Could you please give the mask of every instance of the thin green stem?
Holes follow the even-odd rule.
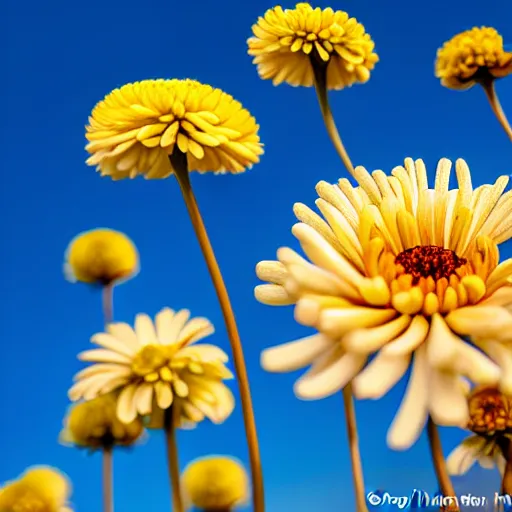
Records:
[[[327,81],[327,67],[325,63],[321,62],[312,57],[311,62],[313,67],[315,88],[324,122],[329,136],[335,148],[343,163],[351,175],[355,176],[354,167],[343,144],[333,117],[328,98]]]
[[[174,512],[184,512],[183,502],[181,493],[179,463],[174,414],[174,409],[172,406],[164,412],[164,428],[166,440],[167,456],[170,480],[172,492],[172,497],[173,505],[171,511]]]
[[[483,88],[487,98],[496,117],[502,127],[512,142],[512,129],[503,110],[497,95],[495,88],[495,79],[488,79],[481,82]]]

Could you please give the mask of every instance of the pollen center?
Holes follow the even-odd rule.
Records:
[[[444,277],[448,279],[458,268],[467,263],[466,259],[458,257],[454,251],[437,246],[430,245],[426,246],[418,246],[406,250],[397,255],[394,263],[402,266],[406,274],[412,275],[413,279],[413,284],[417,284],[420,279],[431,277],[436,281]]]
[[[166,347],[158,345],[153,345],[149,344],[142,348],[134,357],[132,363],[132,369],[134,373],[141,376],[145,376],[154,372],[157,372],[168,363],[168,355],[166,351]]]

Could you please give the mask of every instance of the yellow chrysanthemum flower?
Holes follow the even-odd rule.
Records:
[[[223,91],[193,80],[160,80],[143,81],[125,85],[109,94],[95,106],[89,119],[86,136],[89,143],[85,148],[91,155],[86,163],[96,166],[101,175],[108,176],[115,180],[142,175],[149,179],[165,178],[174,172],[169,157],[176,152],[186,153],[188,171],[224,173],[239,173],[257,163],[263,151],[258,132],[259,127],[254,118],[238,101]]]
[[[338,90],[358,82],[363,83],[369,80],[371,71],[379,59],[374,50],[374,43],[362,24],[343,11],[335,11],[331,8],[324,9],[314,8],[308,3],[298,3],[294,9],[283,10],[281,5],[270,9],[252,27],[254,36],[248,39],[248,54],[255,57],[253,61],[261,78],[272,79],[274,86],[285,82],[293,86],[301,86],[310,87],[314,85],[314,73],[312,63],[327,66],[327,88]]]
[[[116,413],[117,403],[117,396],[113,392],[99,397],[92,400],[83,402],[72,406],[64,422],[64,427],[60,437],[61,443],[73,445],[80,448],[87,448],[91,450],[107,449],[117,446],[132,446],[142,435],[144,430],[141,418],[136,418],[133,422],[126,424],[119,420]]]
[[[249,478],[243,465],[234,458],[222,456],[211,456],[197,459],[189,464],[184,471],[182,477],[182,487],[185,500],[189,507],[195,506],[208,512],[228,512],[240,506],[246,505],[250,497]]]
[[[71,241],[66,252],[64,270],[68,280],[94,284],[107,285],[124,281],[132,277],[139,271],[139,258],[137,250],[132,241],[123,233],[109,229],[95,229],[80,234]]]
[[[447,470],[452,475],[464,475],[477,462],[482,468],[489,469],[497,467],[501,474],[504,474],[506,464],[503,449],[507,449],[512,441],[512,398],[500,392],[498,388],[492,386],[476,387],[471,393],[468,399],[470,417],[467,428],[475,434],[467,438],[451,452],[447,460]]]
[[[123,423],[131,423],[139,416],[150,416],[154,411],[169,409],[172,405],[180,424],[196,424],[206,417],[215,423],[222,423],[231,413],[234,407],[234,398],[230,390],[222,381],[234,377],[225,365],[229,358],[219,347],[207,344],[194,344],[199,340],[214,333],[214,328],[206,318],[195,318],[189,321],[189,310],[173,311],[167,308],[156,315],[155,326],[148,315],[142,314],[136,316],[134,330],[126,323],[113,323],[108,326],[108,332],[94,335],[91,341],[102,348],[82,352],[78,357],[83,361],[96,363],[75,375],[75,382],[68,395],[73,402],[82,399],[88,400],[115,390],[120,391],[117,403],[117,416]]]
[[[316,202],[325,220],[302,204],[295,205],[295,213],[301,222],[291,229],[311,263],[289,248],[278,249],[278,262],[262,262],[257,267],[258,277],[271,283],[257,287],[255,292],[257,300],[270,305],[295,304],[295,318],[301,324],[316,328],[319,333],[304,339],[266,350],[262,356],[262,366],[269,371],[285,372],[312,365],[312,369],[296,383],[295,392],[302,399],[319,399],[334,393],[352,381],[355,395],[361,398],[380,398],[405,374],[412,360],[413,367],[406,395],[388,436],[388,443],[396,449],[406,448],[416,440],[430,414],[435,423],[442,425],[467,425],[468,407],[465,393],[460,381],[462,375],[477,384],[498,384],[504,392],[512,392],[512,354],[507,345],[512,339],[512,315],[505,307],[512,302],[512,259],[500,263],[497,245],[512,237],[512,191],[502,194],[510,178],[502,176],[494,184],[473,188],[469,169],[463,159],[455,162],[459,189],[449,190],[451,162],[445,159],[439,161],[434,188],[429,188],[426,168],[421,160],[406,159],[404,167],[396,167],[389,176],[379,170],[370,175],[363,167],[356,168],[357,188],[344,178],[335,186],[322,181],[316,186],[320,198]],[[472,344],[464,340],[467,335],[479,337]],[[372,353],[378,355],[366,366]]]
[[[441,84],[448,88],[460,90],[468,89],[480,81],[485,81],[504,77],[512,73],[512,53],[504,50],[502,37],[494,28],[486,27],[475,27],[470,30],[458,34],[446,43],[438,50],[435,71],[436,77],[441,79]]]
[[[71,486],[66,476],[52,468],[46,467],[36,467],[28,470],[17,480],[8,483],[0,489],[0,512],[72,512],[72,509],[68,506],[68,501],[71,494]]]

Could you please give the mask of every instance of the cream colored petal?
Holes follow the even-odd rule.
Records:
[[[484,469],[492,470],[496,466],[495,461],[492,456],[480,456],[477,461],[480,466]]]
[[[344,336],[341,341],[342,346],[345,350],[367,355],[378,350],[387,343],[399,336],[409,325],[411,321],[411,317],[407,315],[403,315],[397,318],[377,327],[362,329],[357,329],[350,332]]]
[[[507,344],[503,344],[497,341],[489,340],[480,340],[475,341],[475,345],[482,349],[501,369],[499,377],[500,389],[506,394],[512,394],[512,348]]]
[[[497,455],[495,458],[495,462],[499,472],[502,477],[504,475],[506,467],[506,462],[505,458],[501,455]]]
[[[297,397],[304,400],[316,400],[324,398],[333,394],[345,387],[363,367],[367,359],[366,356],[348,353],[349,354],[333,354],[330,359],[317,361],[308,372],[295,383],[294,387],[294,391]]]
[[[107,328],[108,333],[115,337],[117,339],[123,342],[128,346],[135,352],[140,349],[140,345],[134,330],[133,330],[131,326],[125,323],[110,323]]]
[[[100,386],[107,381],[112,378],[110,374],[99,373],[101,374],[95,374],[93,375],[78,381],[72,386],[68,392],[68,395],[71,401],[76,401],[82,399],[85,395],[92,396],[88,389],[100,389],[97,387],[97,383],[101,384]]]
[[[226,363],[229,359],[228,355],[221,349],[215,345],[207,344],[199,344],[185,347],[176,353],[176,357],[187,357],[196,358],[203,362],[215,362]]]
[[[412,372],[409,381],[403,400],[387,435],[387,443],[392,449],[399,450],[404,450],[410,447],[417,440],[423,429],[427,420],[428,414],[428,367],[426,357],[426,349],[421,345],[414,355]]]
[[[128,376],[122,377],[115,377],[105,383],[105,385],[100,389],[99,394],[103,395],[111,392],[127,385],[130,380]]]
[[[76,374],[73,378],[74,382],[94,375],[106,373],[110,374],[112,377],[116,377],[127,376],[131,374],[131,369],[130,367],[117,364],[113,363],[97,363],[99,364],[94,364],[85,368]]]
[[[91,338],[91,342],[95,344],[99,345],[106,349],[116,352],[125,356],[131,359],[137,351],[134,347],[117,338],[110,334],[102,333],[98,333]]]
[[[156,315],[155,320],[155,325],[157,337],[161,344],[167,345],[173,343],[174,340],[169,338],[168,334],[171,330],[174,317],[175,313],[172,309],[168,308],[164,308]]]
[[[196,317],[187,323],[180,333],[177,340],[177,344],[192,344],[199,340],[209,336],[214,333],[214,327],[208,319],[200,317]]]
[[[284,287],[280,285],[268,284],[255,286],[254,295],[257,301],[266,305],[279,306],[292,305],[295,301],[290,294],[286,291]]]
[[[449,455],[446,462],[448,473],[454,476],[460,476],[465,474],[473,466],[476,461],[477,453],[473,446],[468,446],[463,442],[452,451]]]
[[[186,309],[182,309],[175,314],[172,322],[168,327],[168,329],[165,335],[166,343],[171,344],[176,343],[177,340],[190,317],[190,311]]]
[[[171,384],[166,382],[160,381],[156,382],[154,387],[156,396],[157,403],[158,407],[164,410],[168,409],[171,405],[173,401],[173,394]]]
[[[158,343],[158,341],[153,323],[151,319],[148,315],[144,314],[137,314],[135,321],[135,332],[139,341],[139,345],[145,345]]]
[[[286,268],[281,262],[277,261],[262,261],[257,264],[256,268],[256,272],[257,276],[260,280],[278,285],[283,285],[288,275]]]
[[[401,379],[408,369],[411,359],[411,355],[389,356],[380,352],[358,376],[353,380],[353,388],[355,396],[360,399],[377,399],[383,396]]]
[[[430,413],[434,422],[439,425],[446,426],[455,426],[464,427],[469,420],[468,401],[460,385],[458,375],[435,370],[431,370],[429,385],[429,405]]]
[[[512,336],[512,315],[503,308],[499,307],[485,306],[471,306],[461,308],[454,311],[447,315],[446,321],[450,328],[457,333],[464,336],[467,335],[487,338],[494,337],[499,340],[502,337]]]
[[[278,373],[290,372],[304,367],[310,364],[319,356],[333,347],[335,342],[321,334],[316,334],[311,336],[264,350],[261,355],[261,365],[266,371]]]
[[[361,307],[352,307],[350,308],[341,308],[325,309],[320,313],[319,324],[319,330],[334,338],[338,338],[352,330],[377,326],[387,322],[397,315],[395,309],[381,309]]]
[[[84,391],[83,396],[84,400],[91,400],[95,398],[101,394],[102,387],[104,387],[115,379],[109,374],[101,374],[97,375],[90,379],[90,382],[86,390]]]
[[[138,386],[133,399],[136,405],[137,411],[140,415],[145,416],[150,414],[152,410],[153,396],[154,385],[149,383],[144,383]]]
[[[300,223],[293,226],[292,231],[293,235],[299,240],[304,251],[312,263],[334,274],[339,278],[351,284],[356,288],[362,283],[363,277],[356,269],[353,265],[342,256],[316,231],[310,226]]]
[[[128,424],[134,421],[137,416],[137,412],[136,403],[134,399],[135,394],[137,390],[138,386],[137,384],[130,384],[123,389],[120,394],[118,398],[117,405],[117,416],[122,423]]]
[[[430,325],[427,319],[421,315],[418,315],[414,317],[406,331],[395,339],[383,347],[382,350],[387,356],[397,356],[411,353],[419,347],[425,340],[429,331]]]
[[[78,359],[85,362],[104,363],[117,363],[121,365],[131,365],[131,358],[122,354],[105,349],[93,349],[91,350],[83,351],[78,355]]]

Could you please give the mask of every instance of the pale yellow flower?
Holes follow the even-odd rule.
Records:
[[[117,398],[116,393],[108,393],[92,400],[76,404],[71,407],[64,421],[64,428],[59,438],[63,444],[69,444],[81,448],[86,448],[91,450],[106,449],[118,446],[130,446],[140,439],[144,430],[141,418],[136,418],[133,422],[126,424],[121,422],[116,416]]]
[[[209,456],[204,458],[197,459],[190,463],[185,469],[182,476],[182,483],[183,495],[188,507],[194,506],[209,512],[227,512],[247,504],[250,498],[250,488],[248,475],[243,465],[237,460],[231,457],[221,456]]]
[[[116,180],[144,175],[148,179],[166,178],[174,171],[169,158],[176,151],[186,154],[188,171],[224,173],[240,173],[259,161],[259,157],[263,152],[255,119],[238,101],[223,91],[193,80],[160,80],[143,81],[125,85],[109,94],[95,106],[89,119],[86,136],[89,143],[85,148],[91,155],[87,163],[96,167],[101,174]]]
[[[231,413],[234,407],[234,396],[222,381],[234,377],[225,365],[229,357],[217,346],[206,344],[194,344],[199,340],[214,333],[213,325],[205,318],[194,318],[189,321],[190,314],[188,310],[173,311],[166,308],[156,315],[155,326],[148,315],[142,314],[136,316],[134,330],[126,323],[113,323],[108,326],[108,332],[94,335],[90,340],[102,348],[82,352],[79,356],[80,360],[95,363],[75,375],[75,383],[68,393],[72,402],[82,399],[89,400],[115,390],[120,391],[117,403],[117,416],[123,423],[131,423],[139,416],[149,416],[160,409],[165,411],[172,406],[177,408],[180,424],[195,424],[207,418],[216,423],[222,423]]]
[[[310,337],[263,351],[261,365],[270,372],[287,372],[311,365],[312,369],[296,383],[295,392],[302,399],[318,399],[333,394],[352,381],[355,395],[360,398],[380,398],[405,374],[412,361],[412,372],[403,402],[388,435],[388,444],[397,449],[407,448],[418,438],[429,412],[436,424],[466,426],[468,419],[468,406],[461,376],[477,384],[498,384],[503,392],[512,392],[512,352],[507,344],[512,340],[512,314],[504,307],[512,302],[512,259],[500,263],[497,245],[512,237],[512,192],[503,193],[509,180],[506,176],[498,178],[495,184],[473,188],[469,169],[463,159],[456,162],[458,189],[449,189],[451,162],[445,159],[439,161],[434,188],[428,188],[426,168],[421,160],[406,159],[404,167],[396,167],[389,176],[379,170],[370,175],[363,167],[356,168],[357,188],[344,178],[335,186],[322,181],[316,186],[320,198],[315,202],[325,218],[319,216],[302,204],[295,205],[295,213],[301,222],[292,228],[310,262],[289,248],[278,249],[278,262],[262,262],[257,267],[258,277],[271,283],[257,287],[255,293],[258,300],[271,305],[295,304],[295,320],[320,332]],[[462,338],[471,335],[479,338],[470,343]],[[367,365],[369,357],[375,353],[376,357]]]
[[[504,50],[502,37],[494,28],[486,27],[475,27],[470,30],[458,34],[448,41],[438,50],[435,71],[436,77],[441,79],[441,84],[448,88],[459,90],[468,89],[480,81],[505,77],[512,73],[512,53]]]
[[[45,467],[35,467],[27,470],[19,479],[6,483],[0,490],[0,512],[73,512],[68,503],[71,492],[71,485],[67,477],[53,468]]]
[[[350,86],[357,82],[363,83],[369,80],[371,71],[379,59],[374,50],[374,43],[362,24],[343,11],[335,11],[331,8],[313,8],[309,3],[298,3],[294,9],[284,9],[280,6],[269,9],[252,27],[254,36],[248,39],[248,54],[255,57],[253,61],[261,78],[272,80],[275,86],[285,82],[293,86],[301,86],[310,87],[314,85],[314,76],[312,62],[327,66],[327,88],[337,90]]]
[[[109,229],[95,229],[82,233],[75,237],[68,246],[66,253],[64,270],[67,278],[71,281],[77,281],[92,284],[107,285],[124,281],[136,275],[139,269],[139,258],[137,250],[132,241],[123,233]]]

